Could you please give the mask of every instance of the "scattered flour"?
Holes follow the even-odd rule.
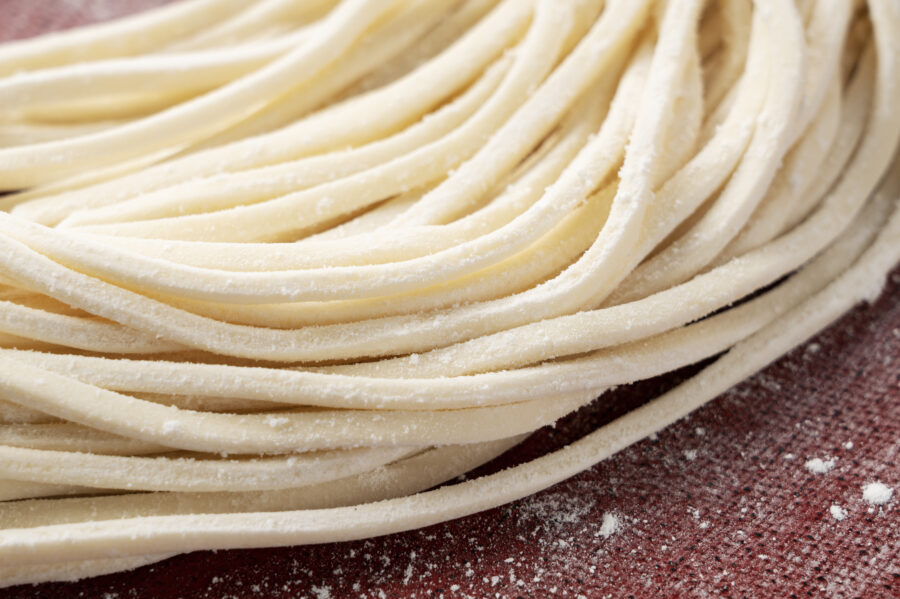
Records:
[[[591,510],[596,501],[593,497],[587,494],[577,494],[573,496],[569,496],[561,492],[552,492],[526,498],[521,505],[521,514],[524,519],[536,521],[544,530],[561,530],[568,524],[580,522]]]
[[[698,450],[694,449],[689,449],[691,450],[684,450],[683,453],[684,456],[687,460],[692,461],[696,459],[698,455]]]
[[[331,599],[331,586],[313,586],[312,591],[316,599]]]
[[[848,515],[848,511],[840,506],[836,504],[832,504],[829,509],[831,516],[836,520],[841,521],[845,519]]]
[[[267,425],[274,428],[288,424],[290,421],[287,417],[270,415],[267,415],[264,420]]]
[[[815,458],[808,460],[805,464],[806,469],[815,474],[824,474],[830,472],[834,467],[837,461],[837,458],[831,457],[826,457],[824,460],[820,458]]]
[[[162,433],[166,435],[175,433],[181,430],[181,423],[176,420],[165,420],[162,425]]]
[[[893,491],[891,488],[880,482],[867,483],[863,488],[863,497],[865,501],[873,505],[883,505],[887,503],[892,499]]]

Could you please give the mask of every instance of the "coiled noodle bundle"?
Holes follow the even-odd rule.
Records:
[[[0,316],[0,585],[78,578],[140,566],[188,550],[336,542],[420,527],[500,505],[561,481],[684,416],[826,327],[859,301],[877,296],[885,276],[900,260],[900,171],[894,157],[900,137],[900,5],[894,0],[718,0],[186,0],[122,20],[0,46],[0,191]],[[717,356],[716,360],[687,381],[563,449],[496,474],[437,487],[512,448],[532,432],[604,396],[606,390]]]

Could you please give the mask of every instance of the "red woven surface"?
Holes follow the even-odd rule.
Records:
[[[900,479],[900,274],[897,270],[876,305],[859,307],[824,334],[651,440],[645,440],[584,473],[533,497],[480,514],[421,530],[366,541],[308,547],[193,553],[130,572],[73,583],[26,586],[0,591],[0,598],[53,597],[165,598],[184,597],[586,597],[725,596],[776,597],[900,597],[900,523],[897,510]],[[131,12],[166,0],[0,0],[0,39],[11,39]],[[617,391],[551,429],[539,431],[521,447],[480,471],[488,472],[531,458],[567,443],[673,385],[697,367]],[[895,490],[893,501],[875,509],[862,499],[862,485],[879,480]],[[803,466],[809,458],[838,458],[833,471],[815,475]],[[621,524],[611,535],[603,525],[604,516],[612,513]],[[828,511],[835,504],[848,511],[840,522]]]

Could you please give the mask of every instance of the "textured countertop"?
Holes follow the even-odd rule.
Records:
[[[861,306],[823,334],[655,438],[645,440],[584,473],[532,497],[481,514],[420,530],[366,541],[308,547],[193,553],[130,572],[75,583],[16,587],[0,591],[0,598],[53,597],[155,598],[194,597],[548,597],[750,596],[757,597],[900,597],[900,269],[875,304]],[[0,39],[10,39],[108,18],[165,2],[161,0],[0,0]],[[480,471],[491,472],[563,445],[664,390],[697,368],[616,391],[550,429],[542,430],[520,447]],[[863,486],[878,480],[894,490],[894,498],[884,506],[872,506],[863,499]]]

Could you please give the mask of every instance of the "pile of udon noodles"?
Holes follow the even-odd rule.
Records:
[[[861,300],[874,298],[900,255],[900,169],[892,162],[900,134],[900,4],[894,0],[605,0],[188,0],[118,21],[0,46],[0,190],[0,333],[0,584],[70,579],[130,568],[190,550],[319,543],[375,536],[452,519],[526,496],[574,474],[682,417],[815,334]],[[611,387],[654,376],[718,355],[700,374],[563,449],[487,477],[439,486],[514,447],[528,434],[595,400]]]

